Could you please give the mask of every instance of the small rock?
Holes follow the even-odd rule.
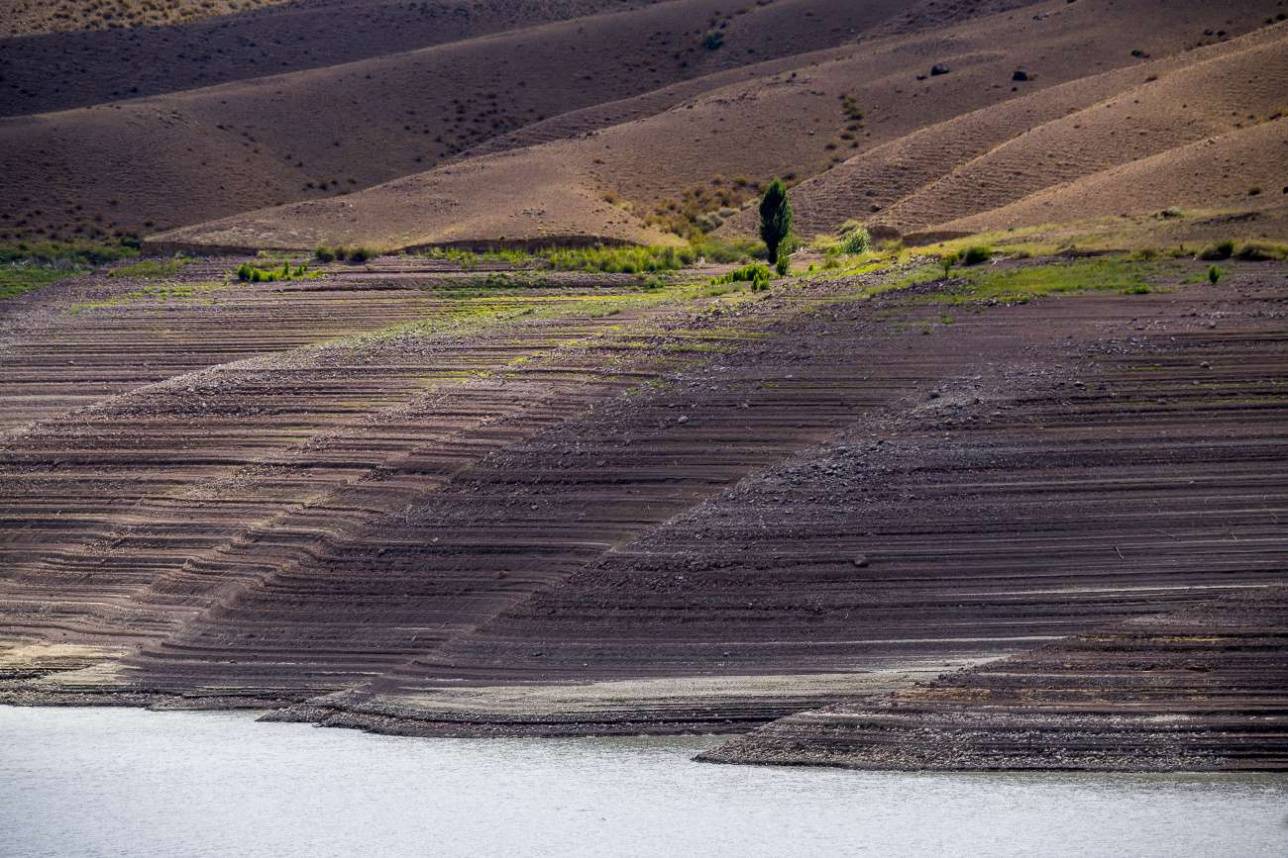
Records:
[[[930,74],[932,76],[939,76],[947,74],[951,71],[947,65],[943,64],[936,64],[931,67]]]
[[[689,418],[685,415],[681,415],[675,419],[678,424],[684,424],[688,422]]]
[[[852,561],[854,566],[860,568],[866,568],[869,564],[869,559],[864,555],[856,555]]]

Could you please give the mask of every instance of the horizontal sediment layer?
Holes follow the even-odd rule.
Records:
[[[3,436],[0,640],[98,648],[80,661],[30,658],[0,682],[2,699],[17,702],[124,700],[158,706],[287,707],[270,717],[417,735],[530,735],[744,730],[805,710],[870,706],[915,679],[1023,653],[1104,627],[1282,584],[1288,485],[1288,349],[1279,265],[1235,265],[1219,287],[1184,283],[1205,268],[1161,267],[1148,294],[1101,292],[1020,303],[947,303],[940,283],[886,292],[884,274],[754,292],[701,286],[643,290],[597,275],[532,274],[479,292],[463,271],[417,270],[413,261],[380,262],[367,270],[335,269],[319,280],[261,286],[217,285],[200,301],[156,299],[134,282],[80,281],[63,303],[32,298],[5,321],[14,374],[0,381],[0,395],[29,409]],[[55,354],[90,328],[100,337],[69,366]],[[60,379],[58,396],[32,398],[45,379]],[[214,351],[220,341],[239,344],[227,361]],[[193,285],[214,272],[193,268]]]
[[[874,769],[931,770],[1288,771],[1288,588],[1277,586],[1251,590],[1170,613],[1138,618],[856,705],[843,704],[790,716],[703,754],[700,759],[717,762],[827,765]]]

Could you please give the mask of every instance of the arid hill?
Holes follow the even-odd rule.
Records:
[[[68,110],[11,117],[0,123],[0,233],[19,235],[125,231],[150,232],[287,201],[331,197],[425,169],[499,135],[571,111],[639,95],[673,83],[780,56],[835,46],[893,16],[904,4],[890,0],[856,6],[836,0],[790,0],[720,13],[720,0],[686,0],[572,19],[442,43],[407,49],[280,74],[250,77],[233,70],[230,83]],[[95,76],[92,66],[79,67],[67,85]],[[721,33],[719,47],[707,48],[707,31]]]
[[[830,231],[845,219],[860,218],[914,232],[987,211],[1049,188],[1068,186],[1124,163],[1155,157],[1147,169],[1166,169],[1161,154],[1201,139],[1278,119],[1287,53],[1283,25],[1260,29],[1240,38],[1201,48],[1204,6],[1171,7],[1165,18],[1135,5],[1082,3],[1030,14],[1002,13],[932,30],[863,41],[859,47],[819,53],[791,70],[781,61],[749,80],[728,82],[687,97],[663,110],[578,136],[570,125],[555,139],[496,155],[480,155],[339,200],[306,203],[186,229],[165,238],[230,247],[296,247],[331,241],[371,243],[383,247],[578,234],[656,242],[647,226],[681,227],[728,218],[770,176],[809,179],[796,194],[801,234]],[[1223,203],[1274,182],[1280,148],[1267,144],[1255,166],[1217,170]],[[1120,195],[1114,213],[1210,201],[1212,182],[1183,187],[1165,185],[1149,195]],[[1061,221],[1105,213],[1090,205],[1061,211]],[[751,232],[750,215],[733,216],[725,233]],[[944,75],[925,75],[937,61],[950,70]],[[1122,25],[1100,30],[1110,18]],[[1012,81],[1019,68],[1028,80]]]

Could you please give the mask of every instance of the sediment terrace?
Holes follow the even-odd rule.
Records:
[[[1288,771],[1288,654],[1283,627],[1288,616],[1288,588],[1272,586],[1245,590],[1177,611],[1134,618],[1104,629],[1067,638],[1034,651],[961,672],[858,706],[842,706],[792,715],[702,755],[706,761],[830,766],[909,770]]]
[[[1219,286],[1193,284],[1194,265],[1161,266],[1149,294],[1092,293],[1031,301],[946,303],[942,282],[885,291],[903,272],[777,286],[765,294],[701,283],[647,290],[597,275],[523,274],[501,284],[403,259],[291,283],[235,285],[212,279],[229,261],[189,265],[167,298],[127,278],[90,278],[6,306],[0,572],[0,639],[13,644],[1,665],[7,701],[284,708],[271,716],[398,733],[469,735],[743,730],[805,709],[868,706],[912,682],[966,666],[971,677],[1079,635],[1282,583],[1288,479],[1288,337],[1282,265],[1240,263]]]

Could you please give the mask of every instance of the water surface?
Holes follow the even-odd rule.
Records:
[[[836,855],[909,856],[1288,856],[1288,779],[1273,777],[905,774],[693,764],[689,757],[716,739],[453,740],[383,737],[303,725],[254,723],[250,714],[160,713],[121,709],[0,709],[0,857],[165,856],[649,856],[655,855],[752,856]]]

